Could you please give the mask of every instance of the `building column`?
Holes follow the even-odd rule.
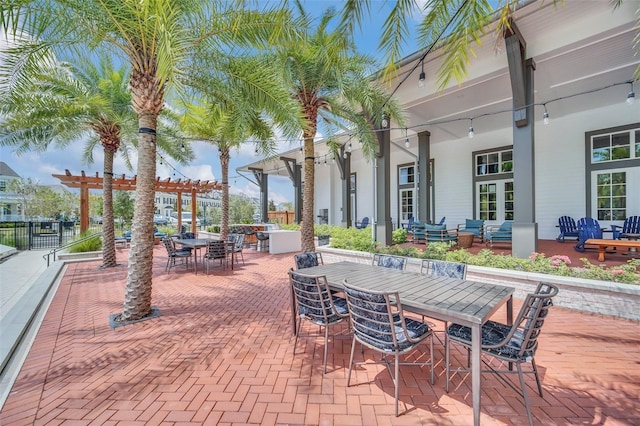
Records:
[[[260,201],[260,205],[261,217],[263,223],[266,223],[268,220],[268,174],[264,173],[263,169],[251,168],[249,170],[253,173],[255,178],[258,183],[260,190],[261,197]]]
[[[382,246],[390,245],[393,243],[392,236],[393,226],[390,211],[390,134],[388,120],[376,134],[378,141],[378,152],[375,159],[375,181],[376,217],[373,221],[374,233],[377,242]]]
[[[430,132],[425,131],[418,133],[418,193],[416,194],[417,200],[415,204],[414,219],[422,222],[431,223],[435,220],[431,216],[431,203],[429,179],[430,173]]]
[[[533,252],[537,252],[537,224],[535,220],[535,171],[534,99],[534,80],[535,62],[531,59],[525,59],[526,44],[516,25],[513,21],[510,29],[505,36],[505,41],[513,95],[513,122],[514,200],[514,218],[512,240],[512,255],[521,258],[526,258]]]
[[[344,145],[341,145],[339,152],[339,157],[335,160],[340,173],[342,193],[341,191],[342,205],[342,216],[341,220],[342,226],[347,228],[352,227],[351,213],[352,209],[351,200],[351,181],[350,177],[351,173],[351,153],[346,150]]]

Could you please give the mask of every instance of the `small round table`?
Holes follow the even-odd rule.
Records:
[[[469,232],[458,232],[458,246],[461,248],[468,248],[472,247],[473,241],[475,236],[473,233]]]

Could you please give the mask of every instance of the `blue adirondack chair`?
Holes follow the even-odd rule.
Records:
[[[575,221],[572,217],[568,216],[563,216],[558,219],[558,226],[560,230],[560,235],[555,239],[559,242],[564,242],[566,237],[570,237],[579,238],[579,234],[577,226]]]
[[[613,239],[621,239],[623,234],[640,234],[640,216],[630,216],[625,219],[622,227],[615,225],[611,226],[613,233]]]
[[[358,229],[363,229],[367,227],[369,223],[369,219],[368,217],[364,217],[361,222],[356,222],[355,227]]]
[[[578,240],[575,246],[575,250],[579,252],[585,252],[585,244],[586,240],[591,238],[598,239],[602,239],[602,230],[600,226],[598,221],[590,217],[584,217],[579,219],[577,223],[578,233],[579,233]]]

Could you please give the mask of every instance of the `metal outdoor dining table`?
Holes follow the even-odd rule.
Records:
[[[340,262],[303,269],[301,273],[312,275],[325,275],[332,290],[342,290],[344,278],[351,285],[371,290],[398,291],[404,310],[432,318],[468,326],[472,329],[472,389],[474,420],[475,425],[480,425],[481,395],[481,327],[502,305],[507,304],[507,321],[510,325],[513,320],[513,287],[449,278],[426,276],[418,273],[402,271],[365,264],[346,262]],[[293,297],[291,301],[292,317],[295,333],[295,307]]]
[[[195,273],[197,276],[198,269],[198,265],[199,249],[203,248],[208,246],[208,242],[216,239],[207,238],[209,239],[176,239],[175,243],[195,250],[194,261],[194,267]],[[231,269],[234,270],[234,259],[235,255],[233,251],[234,250],[230,250],[231,258]],[[227,248],[232,247],[234,243],[232,242],[227,242]]]

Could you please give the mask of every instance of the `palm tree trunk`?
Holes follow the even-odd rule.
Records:
[[[229,157],[229,148],[220,149],[220,158],[222,178],[222,206],[221,225],[220,229],[221,237],[225,242],[227,240],[229,231],[229,188],[228,179]]]
[[[123,313],[116,319],[122,321],[129,321],[143,318],[151,313],[152,277],[154,233],[154,225],[153,220],[154,210],[156,163],[156,142],[157,114],[149,111],[144,111],[139,114],[138,155],[138,162],[131,246],[129,251],[128,272]]]
[[[102,267],[104,268],[116,266],[115,235],[114,224],[113,199],[112,185],[113,181],[113,171],[114,151],[112,146],[104,145],[103,197],[103,263]]]
[[[312,129],[306,130],[304,136],[304,184],[303,205],[301,235],[301,248],[303,252],[310,252],[315,251],[314,236],[314,191],[315,185],[314,181],[315,175],[315,158],[313,137],[315,134],[315,125]]]

